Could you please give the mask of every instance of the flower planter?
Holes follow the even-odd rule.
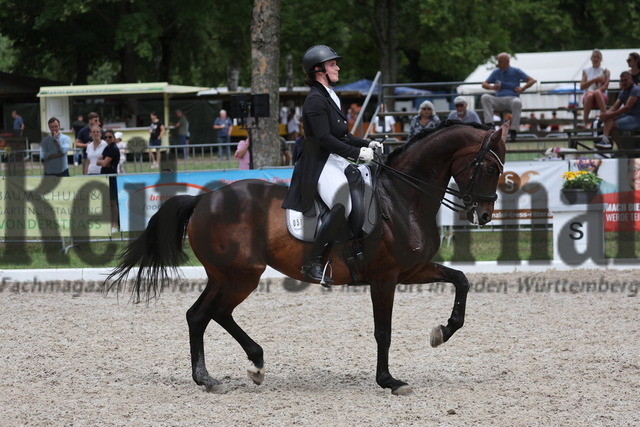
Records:
[[[561,197],[564,202],[568,204],[589,204],[594,198],[597,194],[598,190],[589,190],[569,188],[562,188],[561,191]]]

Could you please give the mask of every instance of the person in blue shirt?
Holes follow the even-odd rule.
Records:
[[[18,114],[16,110],[12,110],[13,126],[13,136],[18,137],[22,137],[25,126],[23,118]]]
[[[67,155],[71,145],[71,141],[69,137],[60,132],[60,122],[55,116],[49,119],[48,124],[51,134],[46,136],[41,142],[40,147],[40,156],[44,163],[44,176],[69,176],[68,163]]]
[[[518,129],[519,130],[522,105],[520,94],[537,82],[537,81],[518,68],[510,66],[510,58],[509,54],[502,52],[497,57],[497,67],[482,84],[483,89],[496,91],[495,95],[491,94],[486,94],[482,95],[481,100],[484,116],[484,122],[493,126],[493,119],[494,111],[511,111],[512,117],[510,135],[510,140],[515,141]],[[525,86],[520,86],[521,82],[525,82]]]
[[[601,113],[600,117],[603,122],[603,134],[600,141],[595,144],[597,148],[606,149],[612,148],[611,132],[616,128],[623,130],[635,130],[640,129],[640,102],[637,101],[640,96],[640,86],[634,84],[632,76],[629,71],[625,71],[620,74],[619,86],[621,90],[615,103],[606,111]]]
[[[213,127],[217,133],[217,140],[218,144],[225,144],[223,145],[219,145],[218,150],[218,156],[219,160],[224,160],[223,159],[230,160],[230,147],[228,144],[230,143],[232,130],[233,122],[227,115],[226,110],[222,109],[219,113],[219,117],[215,121]]]

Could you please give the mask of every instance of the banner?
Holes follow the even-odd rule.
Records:
[[[550,223],[552,218],[551,207],[561,203],[560,196],[560,190],[562,182],[562,174],[568,170],[568,163],[564,161],[539,161],[525,162],[519,161],[517,162],[506,162],[503,172],[499,180],[497,191],[498,199],[494,205],[493,219],[490,224],[494,225],[507,224],[539,224]],[[442,206],[437,220],[440,226],[469,225],[465,212],[456,213]],[[449,187],[458,187],[452,179]]]
[[[258,179],[278,184],[289,185],[293,168],[274,168],[272,169],[219,171],[149,174],[123,175],[117,176],[118,202],[119,206],[121,231],[141,231],[145,229],[150,218],[160,207],[162,203],[173,196],[185,194],[196,195],[209,192],[238,180],[245,179]]]
[[[572,164],[573,170],[581,169],[593,171],[604,180],[600,186],[600,193],[591,203],[602,203],[604,208],[604,231],[640,231],[640,159],[630,158],[628,159],[584,159],[580,162],[575,159]]]
[[[102,237],[110,235],[109,182],[107,176],[49,177],[35,177],[15,176],[2,178],[2,186],[0,192],[0,232],[4,239],[45,238],[58,238],[64,236],[81,236]]]

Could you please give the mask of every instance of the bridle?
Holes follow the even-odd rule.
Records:
[[[490,144],[490,139],[495,131],[490,129],[484,134],[481,147],[475,157],[461,170],[453,175],[453,179],[471,169],[472,170],[466,192],[448,187],[442,187],[419,179],[397,170],[374,158],[374,163],[395,175],[401,180],[432,198],[436,198],[432,190],[439,190],[452,195],[461,199],[464,204],[460,204],[446,198],[439,199],[441,204],[455,212],[467,211],[476,207],[480,201],[495,202],[497,199],[497,194],[476,193],[474,189],[482,173],[482,165],[488,153],[496,159],[499,166],[499,171],[501,174],[504,168],[504,164],[495,152],[489,148]]]

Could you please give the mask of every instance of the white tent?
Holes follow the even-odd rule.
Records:
[[[578,91],[583,69],[592,65],[590,59],[592,50],[582,50],[578,51],[523,53],[514,54],[509,65],[519,68],[538,81],[536,84],[522,95],[524,108],[549,108],[554,109],[567,106],[575,98],[581,106],[582,97],[581,92],[576,95],[573,94],[574,84],[569,82],[578,82],[575,86]],[[610,71],[612,83],[608,86],[610,90],[619,89],[617,81],[621,72],[629,69],[625,60],[630,52],[640,52],[640,48],[630,48],[626,49],[600,49],[603,56],[602,66]],[[465,83],[457,88],[458,93],[465,95],[476,95],[488,92],[481,87],[482,83],[496,67],[495,58],[479,66],[465,79]],[[475,97],[469,96],[467,100],[470,106],[474,106]]]

